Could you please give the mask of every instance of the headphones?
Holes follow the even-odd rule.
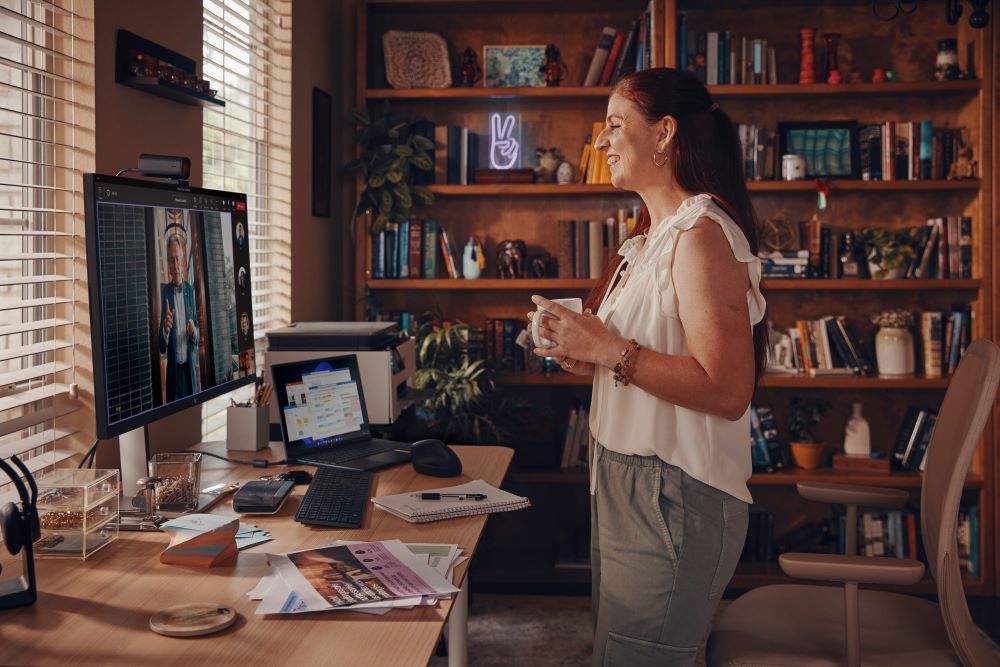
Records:
[[[37,596],[33,557],[33,544],[40,538],[40,523],[36,504],[38,491],[34,478],[26,466],[14,455],[10,459],[25,477],[31,490],[30,496],[17,471],[1,458],[0,467],[9,478],[17,490],[21,503],[20,509],[15,502],[7,502],[0,509],[0,527],[7,550],[10,554],[15,555],[23,551],[22,557],[25,574],[14,588],[3,586],[0,590],[0,609],[29,605],[35,602]]]

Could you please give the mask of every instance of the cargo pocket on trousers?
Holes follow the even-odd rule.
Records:
[[[607,667],[661,667],[671,665],[684,665],[693,664],[697,654],[698,647],[679,647],[642,640],[618,634],[614,632],[609,632],[605,650],[603,665]]]
[[[709,599],[715,599],[720,598],[731,578],[744,546],[748,521],[748,505],[742,501],[727,498],[723,500],[723,515],[722,546],[709,592]]]

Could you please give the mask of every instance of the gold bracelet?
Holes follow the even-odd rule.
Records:
[[[633,365],[635,356],[641,347],[635,339],[631,339],[621,353],[621,360],[613,367],[613,377],[615,381],[615,387],[619,386],[619,383],[626,386],[629,384],[630,380],[629,376]]]

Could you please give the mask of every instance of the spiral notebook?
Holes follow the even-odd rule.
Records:
[[[410,522],[421,523],[457,517],[517,510],[530,506],[530,501],[525,497],[515,495],[495,487],[481,480],[474,481],[455,486],[372,498],[372,502],[378,507]],[[482,494],[487,497],[482,500],[469,500],[454,498],[443,498],[439,500],[426,500],[421,498],[421,494],[434,492],[444,494]]]

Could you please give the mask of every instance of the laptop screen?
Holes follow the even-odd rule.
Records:
[[[289,456],[294,457],[313,450],[342,442],[370,437],[356,355],[343,355],[336,357],[324,358],[273,365],[271,369],[277,398],[283,439]]]

